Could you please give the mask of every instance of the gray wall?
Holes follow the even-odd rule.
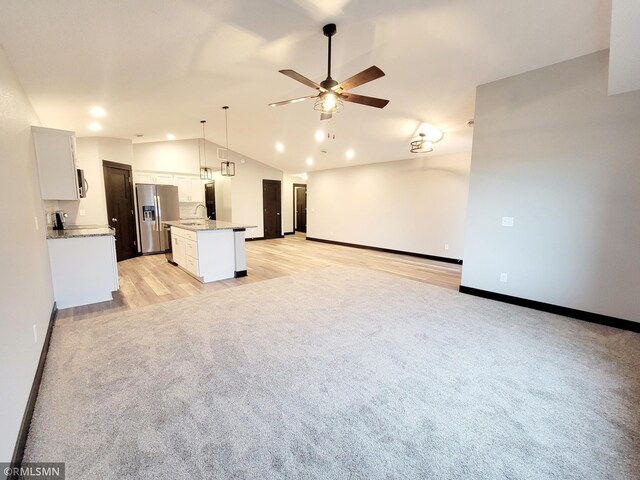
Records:
[[[465,215],[468,187],[470,158],[468,154],[450,155],[429,155],[422,157],[405,160],[313,172],[308,175],[307,235],[311,237],[458,259],[462,259]]]
[[[31,137],[30,126],[39,122],[3,51],[0,47],[0,202],[4,229],[0,238],[0,334],[2,345],[0,349],[0,383],[2,387],[0,398],[0,462],[10,461],[43,344],[53,303],[53,297],[46,240],[46,224],[43,205],[40,196],[33,144]],[[34,327],[37,331],[37,342],[34,338]]]
[[[608,51],[603,51],[478,87],[477,95],[462,285],[640,322],[640,155],[640,91],[607,97]],[[514,227],[501,227],[502,216],[514,217]],[[502,272],[509,274],[507,284],[499,281]]]

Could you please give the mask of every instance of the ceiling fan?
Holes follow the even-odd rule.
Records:
[[[346,91],[379,78],[385,75],[383,71],[376,66],[372,66],[361,72],[339,83],[331,78],[331,37],[336,34],[337,29],[335,24],[328,24],[323,27],[323,33],[328,39],[328,71],[327,78],[318,84],[291,69],[279,70],[279,72],[312,88],[318,90],[319,94],[268,104],[273,107],[299,102],[309,99],[316,99],[314,109],[321,111],[321,120],[329,119],[341,109],[343,101],[355,103],[378,108],[383,108],[388,104],[389,100],[355,94]]]

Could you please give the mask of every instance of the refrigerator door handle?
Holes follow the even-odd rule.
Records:
[[[162,232],[162,226],[160,222],[162,218],[162,209],[161,204],[160,195],[156,195],[157,210],[158,212],[156,223],[156,228],[158,232]]]

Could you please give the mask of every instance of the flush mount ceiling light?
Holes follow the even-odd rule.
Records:
[[[444,135],[442,131],[433,125],[426,123],[422,123],[410,143],[410,153],[428,153],[433,151],[433,144],[438,142],[442,139]]]
[[[90,113],[93,117],[97,118],[101,118],[106,116],[106,112],[105,109],[99,106],[95,106],[90,109]]]
[[[228,117],[227,117],[229,106],[222,106],[225,113],[225,127],[226,149],[226,160],[221,163],[221,176],[235,176],[235,162],[230,161],[228,141]]]
[[[353,150],[351,149],[350,149],[346,151],[345,155],[348,159],[352,159],[353,158],[355,154]]]
[[[276,150],[281,153],[284,152],[285,147],[284,146],[282,143],[278,142],[275,146]]]
[[[103,127],[99,123],[95,122],[91,123],[90,123],[88,127],[91,131],[101,131]]]
[[[421,132],[418,136],[418,139],[414,140],[410,142],[410,147],[411,145],[410,152],[413,153],[427,153],[433,151],[432,142],[426,139],[426,134]]]
[[[314,164],[313,158],[309,157],[306,160],[306,164],[310,166]]]
[[[213,173],[211,168],[207,167],[206,152],[206,143],[205,128],[206,120],[201,120],[200,122],[202,125],[202,152],[204,159],[204,165],[202,164],[201,159],[201,150],[199,147],[199,158],[200,174],[200,178],[204,180],[209,180],[213,179]]]

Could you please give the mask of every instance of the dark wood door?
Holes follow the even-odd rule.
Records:
[[[214,181],[209,183],[205,184],[205,202],[207,213],[207,217],[211,220],[216,220],[215,190],[215,185]]]
[[[294,230],[306,233],[307,215],[307,192],[306,185],[294,184],[295,204],[295,226]]]
[[[137,239],[135,223],[132,175],[131,166],[103,161],[103,167],[108,220],[109,225],[116,230],[116,253],[118,262],[137,256]]]
[[[276,180],[263,180],[263,209],[264,231],[264,239],[282,237],[281,228],[281,182]]]

